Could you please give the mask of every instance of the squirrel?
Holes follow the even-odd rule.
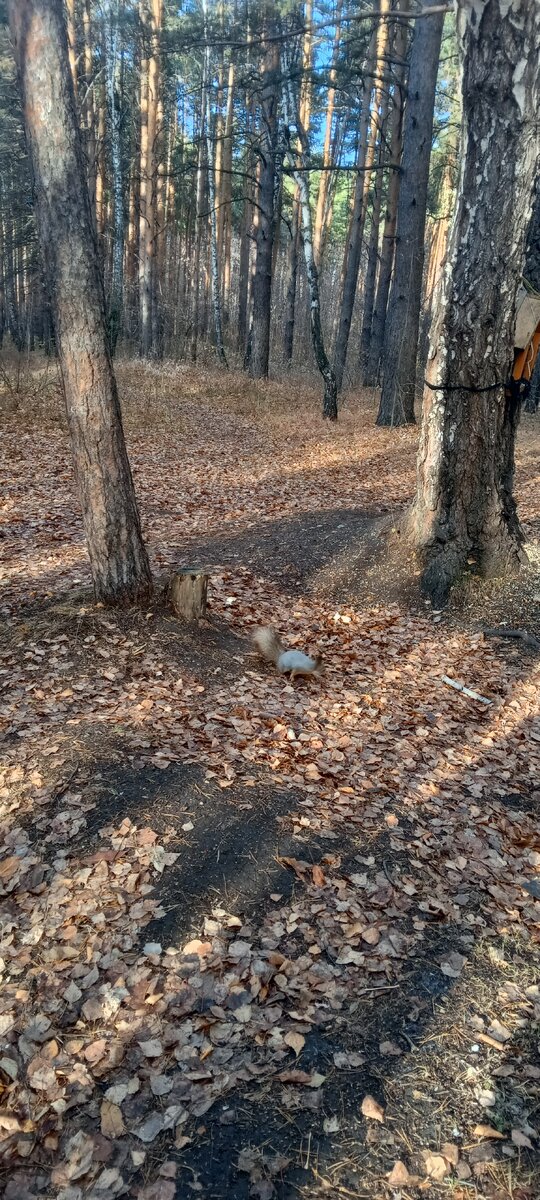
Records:
[[[280,673],[290,673],[291,681],[297,676],[319,676],[323,657],[319,655],[314,658],[296,650],[287,650],[274,630],[267,628],[256,628],[252,635],[253,642],[260,655],[275,665]]]

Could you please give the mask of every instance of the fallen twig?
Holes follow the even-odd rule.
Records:
[[[463,684],[445,675],[441,677],[443,682],[443,683],[462,693],[468,697],[481,703],[487,706],[491,705],[492,701],[484,697],[472,689],[468,688]]]
[[[525,630],[512,629],[508,629],[503,627],[483,630],[484,637],[507,637],[521,640],[532,648],[540,649],[540,641],[532,634]]]

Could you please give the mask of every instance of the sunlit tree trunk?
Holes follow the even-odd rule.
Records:
[[[398,206],[394,270],[386,318],[383,357],[383,385],[377,425],[392,426],[414,423],[417,351],[423,276],[425,224],[435,96],[444,13],[436,11],[432,16],[424,15],[415,22],[404,123],[402,167]],[[424,3],[425,12],[433,5]]]
[[[540,6],[517,0],[510,6],[503,0],[486,0],[480,13],[475,0],[458,0],[457,27],[462,59],[463,123],[459,186],[446,265],[443,293],[432,333],[424,401],[416,499],[409,523],[423,569],[422,587],[438,606],[446,601],[450,588],[470,563],[477,572],[496,574],[517,570],[522,556],[522,538],[513,494],[514,448],[521,398],[506,386],[513,364],[516,297],[523,266],[524,246],[538,165],[538,139],[532,134],[540,106]]]
[[[313,246],[315,262],[319,269],[324,247],[325,238],[328,228],[328,221],[330,202],[332,153],[332,135],[336,96],[337,65],[339,56],[341,37],[341,22],[342,0],[337,0],[335,19],[335,28],[333,44],[332,62],[330,68],[325,118],[322,166],[317,197],[316,211],[313,232]]]
[[[42,254],[53,312],[73,453],[75,473],[81,499],[85,531],[96,597],[108,603],[124,603],[148,596],[151,589],[151,575],[142,537],[106,333],[104,294],[99,271],[69,62],[67,37],[61,0],[9,0],[8,11],[20,83],[25,126],[34,182],[35,206]]]
[[[252,289],[252,307],[251,344],[249,362],[249,372],[253,378],[265,378],[268,374],[269,362],[274,222],[275,178],[275,162],[277,143],[277,118],[280,50],[278,41],[267,38],[264,48],[264,56],[261,76],[260,127],[260,156],[257,197],[256,263]],[[267,12],[265,27],[265,34],[274,32],[275,23],[271,13]]]
[[[140,0],[140,15],[143,49],[141,56],[141,93],[140,97],[141,119],[139,260],[139,347],[142,357],[154,353],[154,308],[156,229],[156,147],[161,78],[160,63],[160,39],[163,16],[163,0]]]

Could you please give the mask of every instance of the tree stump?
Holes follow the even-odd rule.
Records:
[[[197,568],[184,568],[171,578],[170,591],[172,606],[176,615],[188,622],[196,622],[205,616],[207,605],[208,574]]]

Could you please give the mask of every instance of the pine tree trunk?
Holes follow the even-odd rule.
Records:
[[[154,352],[155,270],[156,228],[156,143],[158,128],[158,112],[160,93],[160,38],[163,14],[163,0],[140,0],[140,16],[144,49],[141,58],[141,138],[139,268],[139,349],[142,356],[149,356]]]
[[[221,286],[218,253],[218,228],[216,206],[216,200],[215,177],[213,155],[213,145],[210,122],[210,100],[207,88],[207,106],[206,119],[207,141],[208,187],[210,214],[210,234],[212,307],[214,322],[214,332],[217,354],[222,365],[228,366],[224,347],[221,305]]]
[[[372,36],[366,61],[367,67],[364,85],[360,130],[358,164],[358,173],[356,178],[353,205],[345,253],[339,320],[334,353],[334,369],[338,391],[342,387],[355,300],[370,182],[371,169],[373,165],[378,132],[379,112],[383,88],[382,77],[388,43],[389,19],[381,19]],[[390,10],[390,0],[380,0],[380,18],[386,18]],[[371,77],[372,64],[375,66],[375,83],[372,108],[370,113]]]
[[[67,408],[76,477],[81,497],[84,524],[96,597],[108,603],[124,603],[146,597],[151,589],[151,576],[141,531],[106,334],[104,295],[99,272],[75,105],[62,0],[9,0],[8,11],[19,76],[28,148],[32,167],[39,236],[54,316],[57,343]]]
[[[249,363],[249,372],[252,378],[264,378],[268,376],[269,362],[274,224],[275,166],[277,139],[278,79],[279,67],[279,42],[267,40],[265,47],[261,81],[260,160],[257,199],[258,214],[255,270],[252,289],[251,349]],[[273,22],[268,16],[265,30],[272,32],[274,28]]]
[[[369,351],[364,373],[364,386],[375,386],[379,379],[379,371],[383,348],[387,308],[394,257],[398,202],[401,176],[398,166],[391,170],[388,186],[384,227],[381,248],[378,279],[373,311]],[[407,28],[403,21],[397,21],[392,46],[393,56],[396,64],[394,68],[395,82],[392,95],[392,110],[390,118],[390,137],[389,156],[391,164],[399,164],[401,159],[403,138],[404,82],[406,74]],[[409,0],[401,0],[401,6]]]
[[[394,272],[386,317],[383,357],[383,385],[377,425],[392,426],[415,423],[414,411],[417,351],[423,276],[425,223],[432,138],[434,105],[444,13],[436,12],[415,21],[404,123],[403,152],[398,209]],[[424,11],[433,5],[424,3]]]
[[[475,571],[494,575],[517,569],[522,555],[522,539],[513,494],[514,446],[521,402],[506,386],[513,364],[516,296],[523,264],[524,246],[538,162],[538,142],[532,135],[540,104],[540,6],[518,0],[510,7],[502,0],[487,0],[480,15],[475,0],[458,0],[458,36],[462,57],[463,123],[459,189],[446,266],[444,289],[432,335],[424,403],[416,501],[409,522],[423,568],[422,587],[438,606],[446,601],[449,590],[472,559]]]
[[[341,22],[342,0],[337,0],[335,16],[335,27],[331,68],[330,68],[325,119],[322,166],[317,197],[317,202],[313,233],[313,246],[315,262],[319,270],[322,257],[327,230],[331,183],[332,149],[332,132],[336,95],[337,67],[339,58],[341,35]]]
[[[192,324],[190,346],[190,353],[191,361],[196,362],[198,350],[198,340],[200,328],[200,315],[199,311],[203,229],[203,221],[202,217],[203,209],[204,189],[206,105],[205,100],[207,86],[206,77],[207,60],[204,54],[201,85],[200,124],[198,144],[195,207],[195,248],[193,268]]]
[[[114,357],[121,324],[123,303],[124,214],[123,203],[123,185],[121,147],[121,124],[122,116],[117,75],[117,56],[119,29],[118,0],[113,8],[113,0],[110,0],[107,28],[106,80],[111,153],[113,204],[113,233],[112,266],[108,318],[108,327],[111,352]]]

